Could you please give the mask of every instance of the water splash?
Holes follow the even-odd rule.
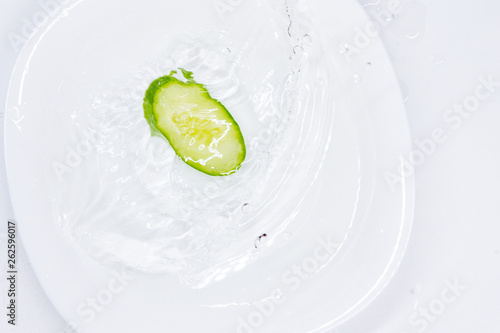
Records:
[[[102,90],[92,92],[87,101],[90,108],[84,108],[75,115],[79,119],[88,119],[87,131],[95,133],[96,139],[93,155],[60,188],[53,205],[61,233],[85,255],[107,265],[124,265],[146,273],[176,273],[181,281],[192,287],[199,288],[215,280],[222,279],[232,270],[239,269],[254,256],[239,245],[238,238],[250,224],[257,222],[251,219],[274,201],[261,194],[276,191],[287,179],[295,161],[290,161],[281,179],[277,181],[270,179],[282,154],[290,148],[296,133],[304,133],[298,142],[304,142],[308,133],[323,133],[303,120],[314,101],[315,89],[326,90],[328,78],[324,69],[320,77],[313,77],[314,86],[304,86],[303,66],[315,44],[312,31],[306,31],[300,26],[292,4],[287,3],[283,13],[289,21],[286,27],[275,25],[273,30],[259,29],[239,43],[231,39],[227,31],[195,32],[170,40],[157,54],[132,67],[126,77],[118,78]],[[166,141],[157,137],[151,137],[148,125],[143,117],[142,98],[151,81],[179,67],[192,71],[197,81],[204,84],[214,98],[220,100],[238,120],[247,144],[247,158],[240,170],[229,177],[211,177],[197,173],[180,161]],[[258,75],[248,64],[254,52],[271,52],[257,49],[263,34],[277,37],[274,53],[283,55]],[[268,225],[269,229],[284,229],[283,220],[277,220]],[[324,126],[325,122],[318,116],[317,123]],[[303,150],[299,143],[291,149]],[[289,59],[288,63],[278,62],[283,59]],[[78,203],[71,199],[79,196]]]

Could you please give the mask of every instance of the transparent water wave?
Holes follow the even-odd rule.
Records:
[[[328,92],[329,72],[328,61],[321,57],[321,43],[314,39],[314,26],[303,15],[298,17],[296,3],[276,2],[269,9],[269,20],[242,35],[228,30],[192,31],[169,39],[156,54],[131,67],[130,72],[98,90],[90,92],[87,102],[90,106],[79,111],[78,117],[86,120],[86,125],[78,128],[80,138],[91,136],[95,148],[89,161],[61,186],[54,205],[60,231],[82,254],[107,265],[126,265],[140,272],[176,274],[183,283],[199,289],[256,259],[255,231],[264,228],[273,236],[286,232],[287,227],[320,166],[329,143],[333,106]],[[166,140],[151,136],[149,127],[143,116],[142,101],[146,89],[153,80],[179,67],[193,72],[196,81],[205,84],[212,97],[221,101],[230,111],[241,127],[247,145],[247,157],[240,170],[228,177],[211,177],[192,169],[178,158]],[[298,167],[306,156],[310,167],[301,177],[296,177]]]

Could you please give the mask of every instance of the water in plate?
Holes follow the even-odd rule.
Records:
[[[259,25],[239,24],[237,29],[196,27],[168,37],[156,53],[130,66],[130,71],[88,92],[81,109],[73,113],[77,137],[73,158],[82,160],[81,166],[65,175],[65,180],[57,189],[53,207],[61,234],[78,249],[82,255],[107,265],[124,265],[145,273],[176,274],[184,284],[198,288],[241,268],[259,256],[265,243],[272,243],[278,236],[288,234],[287,227],[320,166],[328,145],[333,109],[327,87],[329,80],[328,61],[321,57],[321,41],[315,39],[314,25],[305,16],[296,14],[296,3],[274,1],[264,7],[266,14]],[[144,93],[153,80],[179,67],[193,72],[196,81],[205,85],[212,96],[222,102],[240,125],[247,147],[247,157],[240,170],[227,177],[209,177],[189,167],[178,158],[166,140],[151,136],[142,108]],[[288,183],[295,183],[292,191],[282,189]],[[306,172],[298,171],[306,158]]]

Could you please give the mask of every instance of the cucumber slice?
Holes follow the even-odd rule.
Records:
[[[209,175],[218,176],[223,176],[231,174],[238,170],[245,158],[246,152],[244,140],[239,126],[222,103],[212,98],[204,86],[194,81],[192,73],[181,69],[187,83],[172,76],[178,72],[173,71],[168,75],[158,78],[151,83],[145,94],[143,107],[144,115],[150,126],[152,135],[157,135],[166,138],[176,153],[185,163],[198,170]]]

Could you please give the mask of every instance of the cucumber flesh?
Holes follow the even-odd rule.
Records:
[[[176,153],[185,163],[198,170],[209,175],[218,176],[228,175],[238,170],[245,158],[246,152],[245,143],[239,126],[226,108],[218,101],[212,98],[206,88],[201,84],[195,82],[191,72],[181,69],[183,74],[187,81],[182,81],[173,76],[177,72],[173,71],[168,75],[159,78],[152,82],[146,92],[143,105],[145,117],[150,126],[152,135],[160,135],[166,138]]]

